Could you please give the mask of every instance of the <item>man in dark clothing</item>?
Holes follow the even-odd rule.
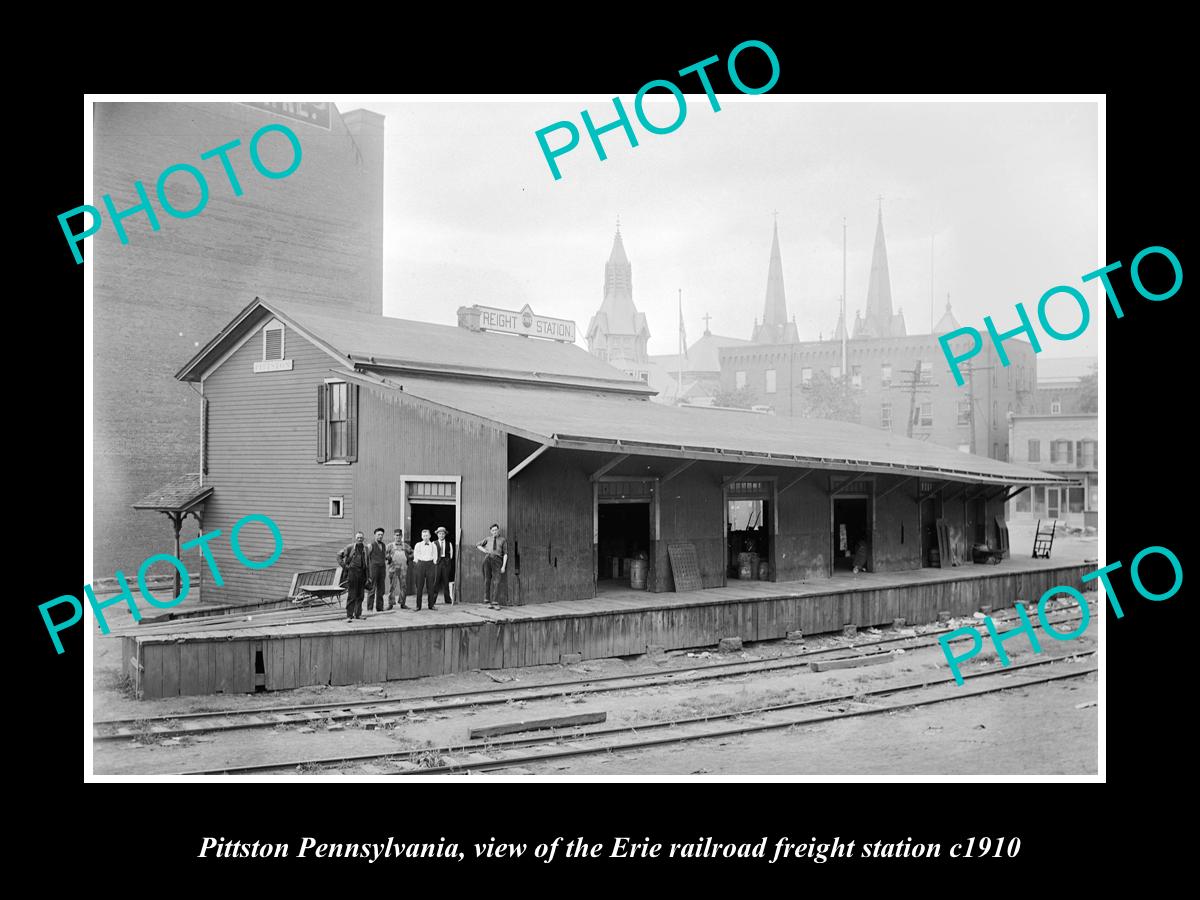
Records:
[[[356,532],[354,542],[338,553],[338,561],[348,579],[348,596],[346,605],[347,621],[362,618],[362,605],[365,582],[368,575],[366,551],[364,544],[364,533]]]
[[[432,596],[436,596],[440,590],[444,605],[453,603],[450,586],[454,579],[455,566],[454,551],[454,545],[447,537],[447,531],[445,527],[440,526],[436,529],[437,535],[436,545],[438,550],[434,591]],[[429,605],[431,609],[435,606],[432,598]]]
[[[366,551],[369,577],[371,586],[367,599],[367,608],[368,612],[379,611],[384,611],[384,601],[386,590],[386,575],[388,556],[384,540],[385,530],[380,526],[374,530],[374,541],[368,546]]]
[[[490,536],[482,540],[475,546],[484,553],[483,571],[485,595],[484,599],[489,608],[498,608],[502,580],[508,559],[506,539],[500,535],[499,525],[494,523],[490,528]]]

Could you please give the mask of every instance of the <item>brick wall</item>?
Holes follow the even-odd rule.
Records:
[[[332,112],[329,131],[235,103],[102,103],[94,112],[94,203],[103,210],[102,194],[109,193],[118,211],[138,203],[134,182],[140,179],[153,201],[161,228],[154,233],[144,213],[123,220],[130,244],[122,246],[108,218],[99,233],[86,241],[82,252],[94,254],[94,576],[110,575],[115,568],[134,569],[148,553],[171,550],[172,533],[164,516],[129,509],[131,504],[175,475],[198,470],[200,399],[190,386],[174,381],[174,373],[255,296],[285,298],[382,313],[382,222],[383,118],[366,111]],[[176,163],[190,163],[206,174],[211,193],[206,209],[190,219],[167,216],[153,195],[159,172]],[[301,166],[285,179],[267,180],[250,163],[248,142],[257,129],[270,122],[288,125],[301,141]],[[201,153],[235,139],[243,143],[229,154],[245,194],[235,198],[218,159],[200,161]],[[200,195],[193,179],[177,174],[168,183],[168,199],[180,210],[194,207]],[[287,141],[276,133],[259,144],[266,167],[284,169],[291,157]],[[190,519],[184,539],[196,534]]]

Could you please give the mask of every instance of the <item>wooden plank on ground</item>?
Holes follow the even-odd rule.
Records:
[[[875,655],[844,659],[837,659],[810,662],[810,669],[815,672],[862,667],[893,662],[897,658],[895,653],[883,653]]]
[[[607,715],[606,711],[596,713],[586,713],[548,718],[522,721],[470,729],[469,736],[474,739],[538,730],[573,727],[581,725],[600,723],[606,721]]]

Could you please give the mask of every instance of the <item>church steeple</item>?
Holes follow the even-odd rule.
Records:
[[[933,334],[944,334],[957,329],[959,325],[954,316],[951,309],[950,298],[950,294],[947,292],[946,305],[945,310],[934,329]]]
[[[647,342],[650,335],[645,315],[637,311],[632,295],[632,267],[624,247],[618,218],[611,251],[605,266],[603,297],[601,306],[590,322],[586,336],[589,352],[623,370],[634,377],[644,378],[648,370]]]
[[[762,324],[756,326],[752,334],[752,342],[757,343],[798,343],[798,336],[795,324],[788,320],[777,219],[773,228],[773,236],[768,269],[768,276]]]
[[[886,244],[882,221],[882,199],[880,197],[877,222],[867,294],[866,310],[861,329],[855,328],[855,337],[883,337],[904,336],[906,332],[902,316],[893,313],[889,270]]]

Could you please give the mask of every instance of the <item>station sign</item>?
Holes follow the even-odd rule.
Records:
[[[482,330],[544,338],[571,343],[576,341],[576,328],[575,321],[536,315],[527,304],[519,311],[515,311],[476,305],[470,308],[469,313],[478,315],[477,329]]]

